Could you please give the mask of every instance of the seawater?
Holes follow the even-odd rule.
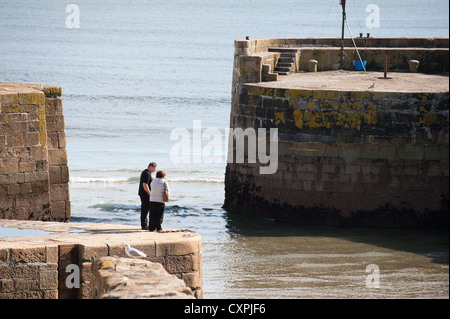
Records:
[[[51,234],[51,232],[43,231],[44,230],[28,229],[12,228],[6,227],[2,227],[0,223],[0,238],[3,237],[13,237],[34,236],[39,236]]]
[[[0,81],[41,83],[62,86],[70,176],[70,190],[72,205],[72,222],[100,222],[139,225],[139,201],[137,189],[140,173],[151,160],[166,171],[173,195],[167,207],[163,228],[191,228],[203,236],[204,298],[448,298],[448,232],[442,231],[343,228],[312,226],[295,226],[231,214],[223,210],[225,162],[176,164],[170,161],[170,151],[176,141],[169,140],[173,128],[192,129],[194,120],[200,120],[203,128],[223,129],[229,126],[229,118],[234,39],[246,37],[339,37],[341,30],[341,8],[338,1],[294,1],[186,0],[72,1],[80,8],[80,29],[66,29],[66,2],[53,0],[13,1],[0,0]],[[380,29],[369,29],[365,25],[369,0],[347,2],[347,17],[353,35],[371,33],[373,37],[449,36],[449,3],[443,0],[423,1],[384,1],[377,3],[380,10]],[[376,265],[379,270],[379,288],[373,287],[373,273],[369,265]]]

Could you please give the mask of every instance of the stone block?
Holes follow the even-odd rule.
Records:
[[[40,133],[36,132],[33,132],[29,133],[25,133],[23,136],[23,140],[24,144],[21,145],[28,146],[35,146],[40,144]]]
[[[21,265],[18,265],[12,266],[9,264],[0,264],[0,278],[3,279],[13,279],[22,275],[21,268],[22,268]]]
[[[24,182],[32,182],[30,183],[39,182],[47,182],[49,179],[48,172],[44,171],[34,171],[30,172],[24,172]]]
[[[13,293],[15,290],[15,283],[13,279],[0,279],[0,299],[2,295],[2,294]]]
[[[19,172],[26,172],[35,171],[37,168],[36,162],[34,161],[23,159],[22,158],[19,162]]]
[[[189,273],[185,273],[181,274],[181,278],[187,286],[194,289],[200,287],[202,287],[203,283],[202,277],[200,272],[191,272]]]
[[[427,160],[448,160],[449,158],[449,151],[448,144],[446,145],[428,145],[424,146],[424,159]]]
[[[58,132],[58,147],[61,148],[65,148],[66,146],[66,136],[64,132]]]
[[[58,132],[47,132],[47,143],[48,147],[52,149],[57,148],[59,148]]]
[[[64,201],[68,199],[69,197],[69,187],[67,183],[62,183],[64,184],[50,184],[50,197],[52,201]]]
[[[39,289],[46,290],[57,289],[58,287],[58,275],[57,264],[53,263],[54,264],[47,264],[44,266],[40,266],[39,275]]]
[[[24,173],[12,173],[7,175],[1,174],[0,177],[0,183],[1,185],[5,185],[19,183],[24,183],[25,181]]]
[[[45,144],[42,144],[42,140],[41,143],[41,147],[30,147],[31,153],[31,154],[27,156],[30,157],[34,160],[37,161],[48,160],[48,152],[47,147],[43,147],[47,145],[45,139]]]
[[[43,181],[41,181],[31,182],[31,192],[35,194],[43,193],[47,193],[46,194],[48,198],[49,187],[49,184],[47,180]]]
[[[202,254],[200,253],[198,254],[196,254],[192,255],[193,266],[192,270],[201,272],[202,270]]]
[[[93,261],[100,258],[101,257],[108,256],[108,246],[105,244],[96,244],[92,243],[94,244],[79,244],[78,247],[78,256],[80,261]]]
[[[192,256],[188,255],[178,256],[170,256],[170,255],[166,257],[166,262],[165,269],[171,274],[176,274],[190,272],[193,270],[193,261]]]
[[[340,158],[347,159],[356,158],[360,158],[361,154],[361,146],[358,144],[346,144],[342,143],[338,145],[338,153]]]
[[[56,110],[56,114],[58,114],[62,115],[63,113],[63,105],[61,97],[57,97],[56,99],[55,97],[55,104]]]
[[[27,279],[17,278],[14,280],[15,284],[15,291],[34,291],[39,289],[39,281],[35,279]]]
[[[45,103],[45,95],[41,92],[36,92],[20,93],[19,91],[18,96],[19,100],[19,104],[24,105],[42,105],[42,107]]]
[[[47,125],[47,129],[49,132],[54,131],[60,132],[64,131],[65,128],[64,117],[63,115],[49,115],[47,116],[46,117]]]
[[[21,193],[20,191],[21,187],[19,186],[24,184],[9,184],[7,187],[7,191],[8,195],[16,195]]]
[[[50,289],[52,290],[47,290],[43,291],[43,299],[58,299],[58,290],[56,289]]]
[[[80,266],[80,281],[83,282],[89,282],[91,278],[92,272],[92,262],[81,262],[79,266]]]
[[[49,180],[51,184],[60,184],[61,182],[61,173],[60,166],[50,166],[49,169]]]
[[[409,144],[404,144],[406,145],[399,145],[397,149],[397,153],[398,159],[411,160],[423,160],[425,157],[424,151],[424,147],[420,146],[417,146]]]
[[[19,133],[12,135],[7,135],[6,138],[6,146],[9,147],[19,147],[24,145],[24,135]]]
[[[0,248],[0,264],[5,263],[7,263],[9,260],[9,249],[7,248]]]
[[[45,246],[45,251],[46,255],[45,262],[48,263],[58,263],[58,246],[56,245],[52,246]]]
[[[179,241],[160,241],[156,242],[156,257],[171,255],[177,256],[181,255],[196,254],[201,252],[201,237],[198,235],[192,235],[192,238],[186,238],[186,240],[181,242]]]
[[[60,97],[62,94],[62,88],[60,87],[49,85],[43,85],[39,87],[39,91],[40,89],[45,95],[45,97],[49,97],[56,98]]]
[[[108,257],[95,261],[92,267],[93,275],[90,284],[91,289],[91,294],[90,298],[127,298],[131,299],[138,298],[193,298],[191,289],[187,288],[183,281],[175,277],[170,275],[158,264],[143,260],[139,260],[127,258]],[[128,279],[125,284],[123,281],[124,276]]]
[[[362,158],[374,159],[381,158],[380,146],[377,144],[365,144],[367,145],[362,145],[362,146],[360,150],[360,154],[361,158]]]
[[[46,260],[46,254],[45,247],[32,247],[28,248],[14,248],[10,250],[10,262],[17,263],[32,263],[45,262]]]
[[[55,99],[53,98],[46,98],[45,101],[45,110],[46,116],[52,116],[57,114],[55,103]]]
[[[48,156],[49,164],[54,166],[67,165],[67,154],[66,149],[60,148],[62,149],[49,149],[48,152]]]
[[[61,183],[68,183],[69,181],[69,168],[66,164],[66,166],[62,165],[64,166],[59,166],[60,168],[60,172],[61,176],[60,177]]]

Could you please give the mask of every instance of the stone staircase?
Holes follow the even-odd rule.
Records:
[[[274,72],[280,75],[287,75],[293,72],[295,72],[295,66],[296,58],[298,51],[298,49],[283,48],[269,48],[269,52],[277,52],[281,53],[280,57],[275,68]]]

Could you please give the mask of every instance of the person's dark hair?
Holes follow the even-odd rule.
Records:
[[[155,167],[156,169],[157,164],[154,162],[150,162],[148,166],[149,167]]]
[[[164,178],[166,175],[167,174],[163,171],[159,171],[156,173],[156,177],[159,178]]]

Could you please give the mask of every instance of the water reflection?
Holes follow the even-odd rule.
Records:
[[[218,250],[215,254],[209,245],[203,255],[216,255],[215,269],[208,275],[224,277],[215,279],[222,284],[221,291],[214,291],[214,287],[206,287],[205,298],[418,298],[449,298],[448,281],[448,231],[438,230],[347,228],[316,226],[297,226],[231,214],[227,214],[226,228],[230,238],[213,246]],[[368,265],[376,265],[380,271],[380,288],[375,288],[366,283],[369,273],[365,271]]]
[[[356,244],[363,244],[382,247],[388,249],[401,251],[425,255],[432,258],[432,262],[449,264],[449,259],[448,255],[449,245],[448,229],[404,229],[392,228],[394,229],[361,227],[362,228],[313,225],[304,226],[302,225],[293,225],[285,223],[275,222],[269,219],[260,219],[234,214],[228,213],[227,224],[226,226],[231,237],[302,237],[307,238],[319,237],[332,238],[354,242]]]
[[[51,234],[51,232],[41,230],[31,229],[22,229],[16,228],[2,227],[0,224],[0,238],[3,237],[13,237],[34,236],[39,236]]]

